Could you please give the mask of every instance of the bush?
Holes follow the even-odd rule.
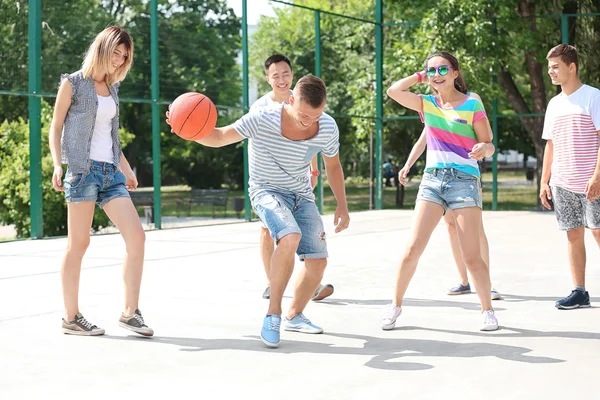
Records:
[[[30,166],[29,147],[29,124],[21,118],[16,121],[4,121],[0,126],[0,223],[7,225],[14,225],[19,238],[30,237],[30,187],[29,170]],[[52,109],[46,102],[42,102],[42,168],[43,226],[44,236],[61,236],[67,234],[67,211],[64,193],[54,190],[52,184],[53,164],[49,148],[49,131],[52,115]],[[102,210],[96,208],[92,225],[92,229],[96,231],[109,224],[109,219]],[[121,129],[120,134],[124,143],[129,143],[132,139],[133,135]]]

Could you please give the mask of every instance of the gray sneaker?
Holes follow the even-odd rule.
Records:
[[[62,322],[62,329],[63,333],[67,334],[87,336],[91,336],[104,335],[105,330],[97,327],[85,319],[81,313],[78,313],[73,321],[66,321],[63,317]]]
[[[134,315],[128,316],[121,314],[121,317],[119,319],[119,326],[123,328],[127,329],[144,336],[153,336],[154,331],[146,325],[139,309],[136,309]]]
[[[334,289],[333,285],[329,284],[320,284],[315,292],[312,297],[313,302],[314,301],[319,301],[324,299],[332,295],[334,291]]]
[[[270,299],[271,290],[269,285],[267,287],[263,293],[262,296],[263,299]]]

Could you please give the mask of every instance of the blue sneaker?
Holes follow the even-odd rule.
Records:
[[[323,332],[322,328],[314,324],[307,318],[302,314],[304,313],[300,313],[290,320],[286,317],[284,320],[284,329],[287,331],[291,331],[312,334],[318,334]]]
[[[556,301],[555,308],[569,310],[567,309],[584,308],[591,307],[589,293],[578,290],[573,290],[570,295],[560,300]]]
[[[447,294],[450,295],[455,295],[466,294],[471,293],[470,285],[468,282],[466,286],[461,284],[450,289]]]
[[[281,317],[278,315],[274,314],[272,315],[268,315],[264,318],[263,325],[261,331],[261,339],[263,343],[269,347],[275,348],[279,346],[280,340],[280,333]]]

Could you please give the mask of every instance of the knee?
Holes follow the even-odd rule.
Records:
[[[143,252],[145,247],[146,235],[143,229],[139,229],[139,230],[125,238],[127,250],[129,253],[134,252]]]
[[[67,252],[73,255],[77,255],[82,257],[85,253],[90,243],[90,239],[89,235],[84,237],[69,237],[68,244]]]
[[[412,261],[417,262],[420,257],[423,251],[423,246],[418,242],[413,242],[407,246],[404,256],[404,261]]]
[[[468,254],[463,253],[463,259],[465,263],[470,271],[477,271],[481,268],[485,268],[485,262],[484,264],[482,257],[481,259],[481,255],[476,253]]]
[[[317,273],[322,274],[323,274],[327,266],[327,259],[325,258],[320,258],[322,259],[317,259],[305,260],[305,267]]]
[[[301,238],[301,234],[297,233],[292,233],[285,236],[279,240],[277,246],[280,248],[286,248],[295,251],[298,247]]]
[[[273,242],[273,238],[272,238],[268,229],[266,228],[261,228],[261,239],[266,243],[271,243]]]
[[[584,241],[585,233],[585,231],[583,227],[575,229],[568,231],[567,232],[567,237],[569,242],[572,243],[576,243]],[[600,230],[592,230],[592,232],[596,231],[600,231]]]
[[[449,218],[445,218],[446,225],[448,232],[449,235],[452,236],[456,236],[457,234],[457,230],[456,225],[454,219]]]
[[[600,242],[600,229],[591,229],[592,234],[596,241]]]

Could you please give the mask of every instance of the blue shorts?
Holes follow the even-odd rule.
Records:
[[[125,185],[126,179],[123,173],[117,170],[113,164],[104,162],[92,161],[90,170],[86,173],[74,174],[68,169],[64,180],[64,185],[66,189],[66,201],[74,203],[95,201],[98,206],[102,208],[107,203],[113,199],[120,197],[130,197],[129,193]]]
[[[441,205],[444,209],[444,214],[448,208],[450,210],[471,207],[477,207],[482,208],[482,201],[480,189],[479,178],[460,171],[453,168],[445,168],[443,169],[434,169],[425,172],[417,195],[417,201],[429,201]]]
[[[264,191],[252,198],[252,205],[254,210],[264,224],[269,230],[271,235],[277,242],[286,235],[293,233],[298,233],[302,235],[297,251],[300,260],[328,258],[326,239],[323,223],[315,202],[293,194],[286,194],[272,190]]]

